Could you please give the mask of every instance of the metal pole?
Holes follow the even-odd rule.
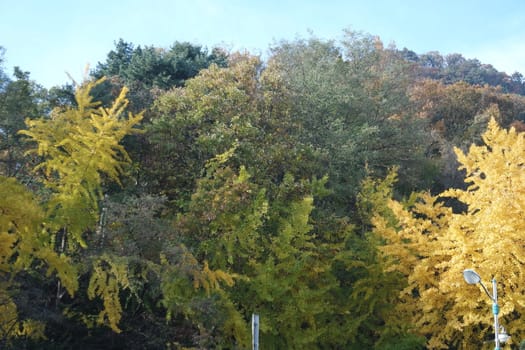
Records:
[[[494,318],[495,340],[495,350],[500,350],[499,333],[499,328],[498,319],[499,309],[497,291],[497,283],[495,278],[492,279],[493,289],[493,312]]]
[[[259,315],[257,314],[252,314],[252,350],[258,350],[259,348]]]

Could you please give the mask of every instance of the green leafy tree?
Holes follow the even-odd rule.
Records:
[[[197,75],[200,70],[207,68],[210,64],[214,63],[223,66],[226,62],[227,53],[216,47],[209,52],[203,47],[185,42],[176,42],[168,49],[151,46],[136,47],[131,43],[120,39],[115,45],[115,49],[108,53],[106,61],[98,64],[91,74],[97,78],[104,76],[108,77],[107,81],[95,89],[94,93],[101,102],[107,103],[118,96],[114,95],[124,86],[129,88],[130,109],[135,112],[147,109],[152,103],[159,91],[165,91],[171,88],[183,86],[185,81]]]
[[[195,76],[201,70],[208,67],[212,63],[225,64],[225,54],[218,49],[213,49],[210,54],[205,48],[185,42],[175,42],[168,50],[149,46],[135,48],[133,44],[120,39],[115,45],[115,50],[110,51],[107,56],[107,60],[103,63],[99,63],[94,72],[94,76],[119,76],[125,85],[133,86],[139,83],[145,88],[156,87],[165,90],[175,86],[182,86],[186,80]]]
[[[290,113],[290,100],[278,71],[270,67],[261,72],[261,60],[251,55],[231,54],[228,67],[222,68],[215,64],[203,71],[195,78],[187,81],[185,87],[173,90],[159,97],[155,105],[156,112],[147,131],[147,135],[155,152],[146,162],[147,168],[152,171],[144,177],[151,179],[152,191],[163,189],[170,199],[175,198],[183,202],[189,198],[207,160],[228,150],[233,144],[237,144],[237,150],[229,162],[236,167],[244,165],[257,181],[265,185],[278,184],[286,172],[296,173],[301,177],[311,178],[311,149],[299,141],[294,135],[297,126]]]
[[[183,86],[187,80],[197,75],[199,71],[208,67],[212,64],[216,64],[222,67],[227,63],[227,52],[218,48],[214,48],[209,52],[206,48],[188,43],[175,42],[170,48],[161,48],[152,46],[136,47],[132,44],[121,39],[115,44],[116,48],[109,53],[105,62],[99,64],[91,74],[96,77],[108,76],[108,80],[94,88],[92,95],[105,105],[109,105],[118,95],[119,91],[125,86],[129,89],[129,109],[134,112],[145,111],[142,124],[147,125],[152,114],[150,110],[157,97],[174,88]],[[125,138],[124,144],[131,156],[138,164],[133,175],[134,181],[139,185],[137,191],[142,187],[154,186],[159,180],[150,174],[148,170],[162,168],[151,163],[158,161],[155,155],[160,151],[156,148],[156,144],[151,142],[155,138],[148,135],[136,135]],[[174,171],[173,175],[179,180],[186,178]],[[188,158],[194,157],[192,153]],[[184,137],[183,133],[178,137]]]
[[[35,118],[44,112],[44,105],[38,101],[42,98],[43,91],[33,82],[29,78],[29,73],[21,70],[15,66],[14,73],[15,80],[11,80],[6,77],[0,78],[0,174],[8,177],[15,176],[27,182],[28,181],[31,164],[29,159],[24,157],[25,147],[18,132],[25,127],[24,118]],[[2,70],[0,76],[4,75]]]
[[[408,323],[399,322],[384,328],[384,319],[392,316],[393,301],[397,300],[397,291],[403,281],[398,274],[386,273],[372,240],[368,241],[356,233],[353,226],[343,219],[328,226],[313,220],[314,194],[320,195],[327,180],[297,182],[291,174],[287,174],[270,196],[242,166],[237,172],[227,165],[237,149],[233,148],[208,163],[206,176],[198,180],[196,190],[186,211],[178,217],[175,224],[185,244],[199,262],[208,263],[211,268],[224,270],[236,276],[234,284],[226,288],[214,304],[216,308],[226,300],[228,319],[216,320],[215,326],[233,330],[214,336],[218,344],[231,344],[230,336],[239,344],[246,342],[249,317],[253,311],[261,315],[261,342],[271,347],[292,349],[334,347],[357,349],[366,346],[386,349],[393,344],[404,344],[405,348],[422,344],[421,338],[410,335]],[[369,201],[380,202],[379,198],[371,197]]]
[[[332,206],[343,210],[342,215],[354,209],[355,196],[358,192],[360,182],[366,174],[366,168],[379,174],[386,174],[386,169],[394,165],[399,165],[404,178],[413,184],[403,184],[408,187],[419,181],[420,175],[431,168],[423,159],[424,144],[422,127],[410,108],[409,97],[411,78],[409,66],[391,50],[385,49],[378,38],[363,33],[347,32],[341,43],[320,40],[315,38],[282,43],[273,49],[269,64],[277,66],[294,102],[291,113],[300,126],[299,140],[306,144],[312,145],[318,156],[316,163],[322,164],[329,177],[329,187],[334,190],[334,196],[329,197]]]

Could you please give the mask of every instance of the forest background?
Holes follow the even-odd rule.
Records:
[[[466,59],[460,54],[419,53],[385,44],[375,35],[347,30],[339,41],[312,37],[274,43],[268,57],[176,41],[171,47],[138,46],[120,39],[104,61],[87,71],[85,80],[46,89],[30,78],[30,73],[15,67],[12,79],[2,67],[0,80],[0,340],[2,348],[31,349],[249,349],[251,313],[261,315],[261,349],[454,349],[491,348],[492,321],[488,299],[480,288],[465,285],[461,271],[474,267],[485,279],[498,278],[502,323],[511,336],[510,344],[515,347],[525,338],[525,327],[520,320],[525,306],[523,279],[525,186],[523,167],[525,116],[525,80],[519,72],[509,75],[475,59]]]

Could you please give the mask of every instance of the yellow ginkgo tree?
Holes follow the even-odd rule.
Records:
[[[465,174],[465,188],[448,190],[436,196],[424,192],[403,203],[391,200],[389,204],[397,219],[395,224],[378,214],[374,220],[375,232],[386,240],[382,250],[391,270],[402,272],[408,278],[408,285],[401,293],[397,311],[410,318],[418,332],[427,337],[429,349],[470,349],[494,346],[486,342],[494,332],[491,308],[491,301],[479,286],[465,284],[462,273],[467,267],[476,270],[488,286],[492,278],[497,279],[500,310],[500,322],[512,337],[510,341],[516,344],[525,336],[525,324],[522,319],[525,309],[525,134],[501,128],[496,121],[498,114],[495,109],[486,131],[482,137],[483,145],[472,144],[466,153],[459,149],[455,149],[460,168]]]
[[[50,118],[43,118],[35,120],[26,119],[28,129],[20,131],[38,146],[28,152],[41,156],[43,160],[34,170],[42,175],[44,185],[51,193],[47,202],[47,216],[52,219],[49,223],[54,226],[55,231],[62,230],[67,235],[61,235],[61,239],[70,238],[71,244],[87,247],[82,235],[98,218],[98,202],[102,196],[102,188],[104,176],[118,183],[123,172],[123,167],[131,162],[126,150],[120,143],[126,135],[138,132],[135,127],[142,118],[141,114],[124,113],[129,102],[126,97],[127,89],[123,89],[118,97],[109,108],[102,107],[100,102],[94,101],[90,91],[105,79],[90,81],[77,89],[75,96],[78,107],[54,111]]]
[[[98,202],[102,195],[103,176],[118,182],[124,166],[131,161],[120,143],[124,136],[135,132],[134,126],[142,119],[141,115],[124,115],[127,102],[125,88],[110,108],[103,108],[91,98],[91,89],[103,80],[88,82],[77,88],[75,95],[77,106],[56,110],[48,117],[36,120],[26,119],[28,129],[19,131],[37,146],[28,152],[37,155],[41,161],[33,170],[40,181],[38,196],[14,178],[0,176],[0,347],[6,345],[10,338],[19,336],[44,337],[44,324],[40,321],[20,318],[15,300],[17,293],[17,275],[45,267],[46,275],[58,277],[57,302],[66,293],[72,296],[79,289],[78,268],[72,258],[75,249],[86,246],[83,236],[95,227],[98,216]]]
[[[43,337],[44,323],[28,319],[20,319],[14,298],[17,294],[15,277],[22,272],[34,270],[45,263],[47,276],[56,275],[58,279],[56,298],[58,302],[66,293],[72,296],[79,289],[78,268],[72,258],[76,249],[86,246],[84,235],[94,229],[98,216],[98,202],[101,198],[104,176],[116,182],[130,160],[124,148],[120,143],[125,136],[136,132],[135,126],[141,121],[142,115],[124,114],[127,103],[125,88],[110,108],[106,108],[93,101],[90,90],[103,80],[88,82],[78,87],[75,95],[77,106],[56,110],[48,117],[36,120],[26,119],[27,130],[19,131],[37,146],[28,152],[37,155],[41,161],[34,170],[41,184],[37,195],[13,178],[0,177],[0,345],[6,344],[9,339],[18,336]],[[107,315],[109,325],[113,328],[121,315]],[[104,299],[104,303],[109,305],[108,293],[97,293]],[[113,293],[113,298],[118,300],[118,293]]]

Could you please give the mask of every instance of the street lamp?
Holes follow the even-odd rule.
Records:
[[[481,278],[474,270],[470,269],[465,269],[463,273],[465,281],[469,284],[480,284],[483,288],[488,297],[493,301],[492,309],[494,317],[495,343],[495,350],[500,350],[500,342],[504,342],[508,340],[509,337],[503,327],[500,334],[500,329],[498,321],[499,308],[497,294],[497,285],[495,277],[492,279],[493,293],[491,295],[483,283],[482,284]]]

